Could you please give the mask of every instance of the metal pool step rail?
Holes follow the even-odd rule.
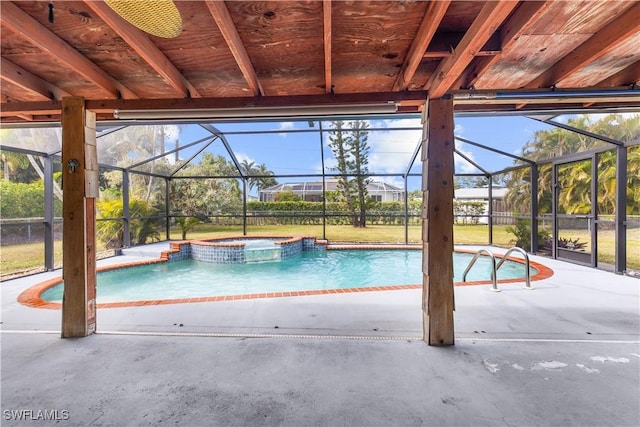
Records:
[[[491,273],[492,287],[491,289],[496,292],[500,292],[497,286],[497,271],[503,264],[508,257],[513,252],[517,252],[524,256],[525,264],[525,279],[526,283],[524,289],[533,290],[530,281],[530,263],[528,255],[522,248],[516,247],[511,247],[502,257],[501,259],[497,264],[495,255],[492,251],[486,248],[482,248],[477,251],[465,270],[463,276],[462,281],[465,282],[468,273],[480,256],[485,253],[490,256],[492,269]]]

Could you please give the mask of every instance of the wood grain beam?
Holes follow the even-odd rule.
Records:
[[[5,81],[9,82],[19,87],[23,90],[32,94],[39,96],[44,100],[60,100],[65,96],[71,96],[70,94],[54,85],[35,75],[14,63],[2,57],[0,60],[0,78]]]
[[[389,102],[395,102],[403,112],[419,112],[419,108],[427,97],[427,92],[422,90],[394,92],[308,95],[282,96],[210,98],[179,99],[148,99],[126,100],[86,100],[86,108],[99,114],[112,114],[115,109],[126,110],[161,109],[179,110],[184,109],[208,109],[231,108],[272,107],[348,105],[352,104],[379,104]],[[14,117],[19,114],[30,114],[38,116],[54,116],[60,114],[61,104],[53,101],[40,102],[11,102],[3,103],[0,112],[2,118]]]
[[[145,33],[129,23],[121,17],[105,3],[101,1],[91,1],[85,0],[86,5],[91,9],[121,38],[157,72],[169,85],[175,89],[178,94],[186,98],[201,96],[197,90],[184,76],[157,46],[151,40]]]
[[[95,333],[96,317],[96,284],[95,221],[96,214],[95,201],[98,191],[98,168],[96,143],[95,114],[85,110],[83,97],[65,97],[62,102],[62,176],[64,184],[63,195],[63,265],[64,294],[62,305],[62,337],[82,337]]]
[[[457,33],[438,33],[434,36],[425,53],[424,54],[423,58],[434,58],[438,59],[450,56],[453,54],[453,46],[457,46],[464,36],[465,33]],[[476,56],[494,56],[501,53],[502,49],[500,40],[500,36],[497,32],[492,35],[484,46],[477,52]]]
[[[134,99],[138,96],[128,89],[88,59],[62,39],[41,24],[13,3],[9,2],[3,2],[0,20],[4,26],[42,50],[56,60],[82,76],[105,91],[109,98],[123,98]]]
[[[415,74],[436,31],[450,4],[450,0],[442,0],[444,1],[429,2],[421,23],[415,37],[414,37],[404,62],[393,86],[393,90],[405,90]]]
[[[332,0],[323,0],[323,28],[324,50],[325,87],[325,93],[333,93],[332,72],[332,17],[331,6]]]
[[[601,87],[611,87],[629,85],[636,85],[640,84],[640,61],[636,61],[636,62],[623,69],[601,81],[594,86]]]
[[[377,104],[389,102],[394,102],[403,107],[414,107],[423,104],[427,95],[427,91],[404,91],[396,92],[306,95],[284,96],[246,97],[205,98],[186,99],[182,98],[172,99],[103,100],[86,100],[86,108],[99,114],[106,114],[113,113],[114,109],[128,110],[145,109],[170,109],[174,110],[187,109],[251,108],[256,107],[316,106],[360,104]],[[60,114],[61,104],[53,101],[40,102],[11,102],[3,103],[0,112],[0,117],[12,117],[18,114],[49,115]],[[413,112],[419,111],[415,107]]]
[[[259,96],[264,95],[264,92],[248,54],[236,27],[224,2],[225,1],[207,0],[206,4],[212,16],[219,28],[241,71],[243,75],[254,95]]]
[[[515,43],[546,10],[553,1],[525,1],[517,8],[509,19],[505,23],[499,31],[502,51],[509,51]],[[460,87],[467,88],[472,87],[485,71],[489,69],[499,60],[500,56],[491,56],[493,57],[478,58],[473,65],[458,83]]]
[[[568,55],[564,57],[543,73],[524,86],[530,88],[549,87],[553,86],[584,66],[603,56],[634,35],[640,30],[640,2],[628,9],[616,19],[612,21],[575,49]]]
[[[454,345],[454,333],[453,239],[454,155],[454,116],[453,99],[442,98],[428,101],[427,114],[423,115],[422,162],[422,173],[423,207],[422,211],[423,269],[423,339],[430,345],[439,346]]]
[[[491,1],[485,4],[458,45],[457,45],[452,56],[442,60],[425,86],[429,93],[430,98],[434,99],[442,97],[451,88],[484,45],[519,3],[514,1],[505,1],[495,2]]]

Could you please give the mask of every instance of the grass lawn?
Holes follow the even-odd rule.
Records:
[[[330,242],[339,243],[405,243],[405,227],[395,225],[371,225],[364,228],[356,228],[349,226],[326,225],[326,237]],[[247,235],[307,235],[322,238],[322,225],[267,225],[263,226],[247,226]],[[454,229],[454,243],[459,244],[488,244],[488,229],[486,225],[456,225]],[[242,226],[224,226],[208,224],[200,224],[187,234],[187,239],[193,239],[242,234]],[[506,226],[494,226],[494,244],[502,246],[508,246],[513,236],[506,232]],[[421,243],[422,226],[410,226],[408,230],[408,243]],[[179,228],[173,228],[170,235],[171,239],[178,240],[182,238]]]
[[[44,253],[44,243],[34,243],[18,245],[2,246],[0,249],[0,270],[2,278],[21,272],[32,273],[44,271],[45,254]],[[62,242],[57,240],[54,244],[54,259],[62,262]]]
[[[598,231],[598,262],[613,265],[615,264],[615,230]],[[629,229],[627,233],[627,259],[628,267],[636,270],[640,269],[640,228]],[[569,238],[573,240],[577,239],[581,242],[587,243],[588,252],[591,245],[591,236],[589,230],[559,230],[559,237],[564,238]]]
[[[345,226],[326,225],[326,236],[332,243],[405,243],[405,227],[394,225],[372,225],[362,229]],[[5,246],[0,249],[0,272],[3,279],[20,272],[31,272],[43,271],[44,259],[44,243],[33,243],[29,244]],[[269,226],[247,226],[248,235],[304,235],[322,237],[322,225],[271,225]],[[454,244],[488,244],[488,229],[486,225],[454,225]],[[200,224],[188,233],[187,238],[192,239],[232,235],[242,235],[242,226],[225,226],[209,224]],[[640,270],[640,229],[632,229],[628,231],[627,248],[627,260],[629,269]],[[599,234],[599,263],[614,264],[615,243],[613,231],[604,231]],[[493,241],[495,245],[506,247],[512,246],[513,236],[506,232],[506,226],[494,226]],[[587,230],[561,230],[560,237],[579,238],[581,242],[590,243],[590,236]],[[410,226],[408,230],[408,243],[421,243],[421,226]],[[62,263],[62,241],[56,241],[54,245],[54,258],[58,267]],[[171,240],[181,240],[181,233],[177,227],[170,230]]]

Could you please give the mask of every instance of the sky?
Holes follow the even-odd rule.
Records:
[[[305,120],[298,122],[219,123],[214,126],[225,134],[228,142],[239,161],[245,160],[259,165],[263,163],[277,175],[309,175],[320,174],[322,170],[320,151],[323,146],[325,161],[325,169],[329,175],[336,162],[329,146],[329,132],[319,132],[318,121],[311,123]],[[369,172],[380,174],[404,174],[419,143],[422,132],[419,118],[402,118],[385,120],[373,120],[369,122],[371,128],[380,129],[370,131],[368,136],[369,152]],[[522,146],[533,137],[534,132],[551,126],[523,117],[455,118],[455,135],[485,145],[516,155],[520,154]],[[513,159],[456,140],[456,149],[488,171],[497,171],[515,164]],[[206,131],[194,124],[182,128],[180,138],[182,146],[207,135]],[[481,173],[478,169],[460,156],[455,155],[456,173]],[[229,157],[223,144],[216,140],[206,151]],[[373,178],[402,188],[404,184],[401,176]],[[279,182],[308,181],[319,180],[319,177],[293,177],[289,178],[278,178]],[[411,176],[408,180],[409,191],[420,188],[421,178]],[[420,174],[420,157],[418,157],[410,173]],[[330,128],[330,122],[322,122],[323,130]],[[245,134],[233,133],[241,131],[249,131],[257,133]]]
[[[302,120],[293,122],[268,121],[248,123],[215,123],[215,127],[224,133],[229,145],[239,161],[253,162],[256,166],[264,163],[275,175],[301,175],[293,177],[277,177],[278,182],[317,181],[322,171],[321,149],[324,153],[324,165],[327,176],[331,176],[336,162],[329,145],[331,122]],[[398,176],[372,177],[377,180],[403,188],[404,182],[402,175],[406,173],[421,137],[422,131],[419,118],[395,117],[387,120],[380,119],[368,121],[371,129],[368,135],[369,155],[369,171],[373,174],[395,174]],[[455,136],[515,155],[520,155],[524,144],[532,140],[536,131],[554,129],[553,126],[526,117],[514,116],[490,116],[486,117],[454,117]],[[180,147],[179,158],[185,160],[195,156],[193,161],[197,163],[204,153],[208,152],[231,159],[223,143],[217,140],[205,147],[206,142],[194,143],[199,140],[210,141],[213,135],[198,124],[184,125],[169,125],[165,127],[166,150],[173,149],[178,138]],[[456,139],[456,150],[489,172],[495,172],[514,165],[514,159],[461,141]],[[16,136],[15,146],[50,152],[61,145],[59,128],[52,131],[36,130],[32,136],[28,130],[15,131],[16,135],[27,132],[21,137]],[[409,174],[417,175],[408,177],[408,191],[419,190],[421,186],[421,164],[419,155]],[[109,152],[111,146],[120,144],[123,139],[121,133],[131,128],[101,136],[99,146]],[[459,174],[482,173],[476,167],[456,154],[455,159],[455,171]],[[570,116],[565,115],[553,119],[565,123]],[[42,147],[31,147],[26,145],[40,141]],[[175,153],[166,157],[172,164],[175,160]],[[134,164],[145,159],[131,159]],[[257,196],[255,187],[251,192],[251,196]],[[593,120],[597,120],[599,115],[594,115]],[[98,155],[105,151],[98,149]]]

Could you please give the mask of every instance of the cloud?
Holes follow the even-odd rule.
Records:
[[[370,148],[369,159],[369,172],[374,173],[404,173],[409,166],[412,156],[422,137],[422,131],[419,119],[400,119],[372,122],[370,126],[378,128],[389,128],[389,131],[377,131],[369,133],[368,142]],[[477,168],[456,154],[454,158],[456,171],[464,173],[475,173],[479,172]],[[376,177],[377,180],[381,180],[400,187],[404,185],[401,177]],[[325,165],[328,170],[336,165],[335,158],[325,158]],[[470,159],[475,161],[473,153],[462,149],[457,149]],[[458,135],[464,132],[463,126],[457,124],[454,133]],[[392,130],[395,128],[417,128],[409,130]],[[414,166],[419,164],[421,158],[419,153]],[[316,166],[316,171],[321,171],[319,162]]]
[[[252,163],[256,163],[254,159],[247,155],[243,153],[239,152],[236,152],[234,153],[238,161],[241,163],[246,160],[249,163],[254,162]]]
[[[477,168],[462,157],[455,153],[454,155],[455,171],[462,173],[476,173],[480,171]],[[471,160],[477,163],[474,157],[472,152],[461,149],[463,148],[456,147],[458,151]]]
[[[371,149],[369,162],[371,171],[378,173],[405,173],[415,149],[422,137],[422,129],[407,131],[379,132],[372,132],[369,137],[369,142]],[[416,119],[402,119],[400,120],[391,120],[386,123],[386,127],[392,128],[403,127],[421,127],[420,121]],[[464,173],[474,173],[479,170],[461,157],[456,154],[454,158],[457,171]],[[454,131],[455,135],[463,135],[465,130],[462,125],[456,124]],[[459,149],[464,155],[475,161],[473,153]],[[420,162],[420,152],[414,165]]]
[[[370,148],[369,161],[369,168],[372,173],[404,173],[408,167],[414,152],[422,137],[422,131],[419,119],[400,119],[381,122],[379,127],[391,128],[389,131],[378,131],[369,133],[368,143]],[[391,130],[400,127],[414,127],[419,129],[409,130]]]
[[[291,122],[280,122],[279,125],[276,130],[280,130],[284,131],[291,130],[295,129],[295,123]],[[288,134],[287,132],[284,132],[279,134],[279,136],[286,138]]]

